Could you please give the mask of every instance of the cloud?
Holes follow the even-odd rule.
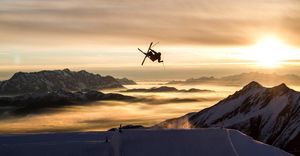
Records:
[[[63,108],[71,106],[93,106],[94,102],[102,102],[96,105],[105,105],[105,100],[97,99],[99,100],[84,99],[86,100],[78,99],[78,101],[71,98],[62,98],[58,97],[53,101],[49,101],[48,97],[35,98],[31,96],[31,100],[21,97],[12,98],[6,97],[2,97],[0,100],[4,103],[0,110],[0,121],[9,119],[14,117],[18,117],[22,118],[32,114],[35,115],[54,113],[62,110]],[[165,105],[183,103],[201,102],[210,101],[215,101],[220,99],[216,97],[212,98],[157,98],[149,96],[145,97],[136,97],[128,96],[121,99],[111,99],[107,101],[114,101],[109,103],[110,106],[114,105],[114,103],[118,105],[118,102],[122,102],[130,104],[133,103],[144,105],[142,104],[151,105]],[[48,103],[44,101],[48,101]]]
[[[13,71],[28,70],[57,69],[66,67],[79,69],[84,68],[105,70],[105,74],[119,75],[126,71],[117,71],[121,63],[129,67],[130,73],[123,76],[141,75],[142,79],[151,77],[158,79],[157,75],[169,75],[173,67],[181,69],[191,65],[198,70],[206,70],[210,68],[217,71],[221,68],[232,68],[233,64],[224,66],[217,63],[226,63],[224,59],[232,59],[232,62],[238,62],[242,60],[234,60],[227,54],[240,46],[252,44],[264,36],[268,35],[277,36],[288,43],[299,47],[300,39],[299,33],[300,13],[299,0],[241,0],[237,1],[223,0],[153,0],[149,1],[133,0],[88,0],[84,1],[74,0],[62,0],[58,1],[44,0],[0,0],[0,50],[9,53],[0,57],[0,69]],[[144,71],[137,68],[140,64],[141,58],[136,49],[138,47],[143,49],[147,48],[149,41],[160,41],[162,44],[156,48],[161,48],[166,65],[166,71],[160,73],[160,64],[148,64]],[[148,70],[150,66],[159,69],[151,74],[152,70]],[[189,76],[192,72],[180,70]],[[179,70],[174,71],[177,76]],[[239,68],[246,66],[233,66]],[[16,53],[21,54],[16,58]],[[218,74],[223,71],[213,72]],[[185,79],[186,76],[179,76]]]
[[[140,42],[146,40],[159,40],[165,43],[174,44],[180,43],[183,44],[228,45],[240,45],[252,43],[254,38],[267,31],[287,33],[299,30],[299,17],[297,17],[297,12],[290,8],[298,2],[293,0],[282,1],[278,0],[249,1],[243,0],[239,1],[219,0],[206,1],[188,0],[158,0],[150,1],[128,0],[104,0],[100,1],[92,0],[88,0],[84,2],[77,0],[68,1],[64,0],[57,2],[46,0],[43,1],[31,0],[22,1],[20,0],[14,1],[0,1],[0,35],[1,33],[0,41],[6,43],[40,43],[44,44],[73,43],[121,43]],[[282,29],[281,25],[286,22],[290,26]],[[294,35],[292,41],[300,41],[299,37]]]

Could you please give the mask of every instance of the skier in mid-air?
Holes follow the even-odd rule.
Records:
[[[158,63],[163,63],[163,60],[161,58],[161,54],[160,52],[156,52],[156,51],[152,49],[153,47],[154,46],[159,43],[159,42],[153,45],[153,42],[151,42],[149,47],[147,51],[148,52],[145,52],[138,48],[138,50],[144,54],[145,56],[143,60],[142,65],[143,65],[147,57],[149,57],[154,63],[157,59],[158,61]]]

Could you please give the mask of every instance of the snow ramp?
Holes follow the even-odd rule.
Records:
[[[76,133],[41,134],[19,135],[0,135],[0,155],[7,156],[54,156],[52,155],[59,156],[197,156],[201,155],[208,156],[264,156],[268,155],[277,156],[288,156],[289,154],[279,149],[254,140],[238,131],[234,130],[218,128],[202,128],[204,129],[178,130],[149,130],[142,129],[136,130],[117,130],[114,132],[96,132]]]

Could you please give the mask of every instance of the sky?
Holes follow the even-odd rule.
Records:
[[[287,73],[299,72],[300,48],[300,0],[241,0],[237,1],[227,0],[154,0],[150,1],[134,0],[58,0],[0,0],[0,80],[9,78],[15,71],[35,71],[45,69],[58,69],[69,68],[75,70],[84,69],[102,74],[108,74],[119,77],[127,77],[137,79],[177,79],[193,77],[204,75],[220,75],[250,71],[257,71]],[[144,55],[137,51],[138,47],[145,50],[151,41],[160,43],[154,48],[162,52],[166,71],[161,64],[151,62],[147,60],[145,66],[140,65]]]

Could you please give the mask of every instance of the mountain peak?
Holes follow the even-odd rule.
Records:
[[[11,78],[12,79],[14,79],[27,73],[23,72],[18,72],[14,74],[13,75]]]
[[[62,70],[65,72],[71,72],[70,69],[66,68]]]
[[[272,91],[277,92],[288,92],[286,91],[291,90],[285,83],[281,83],[281,84],[272,88],[271,87]]]
[[[289,87],[285,84],[285,83],[281,83],[280,85],[274,87],[287,88]]]
[[[257,82],[255,81],[253,81],[251,82],[245,86],[244,85],[243,90],[247,89],[246,90],[254,88],[263,88],[263,86]]]

